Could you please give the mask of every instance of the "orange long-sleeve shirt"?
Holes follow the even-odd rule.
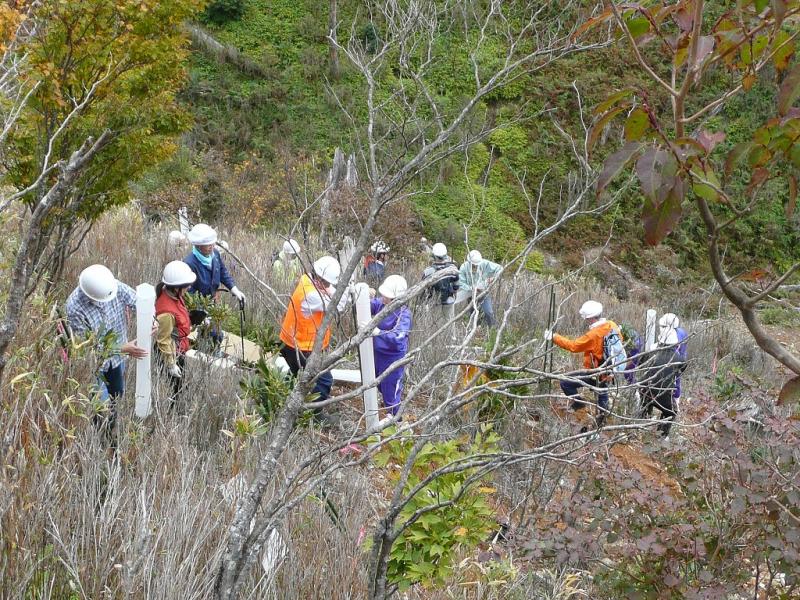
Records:
[[[584,352],[584,368],[589,369],[593,369],[599,367],[603,361],[603,340],[607,333],[613,328],[619,332],[619,327],[611,320],[601,319],[591,325],[589,330],[583,335],[573,340],[567,337],[557,334],[553,335],[553,343],[566,350],[575,353]]]

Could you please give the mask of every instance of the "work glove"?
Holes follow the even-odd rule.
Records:
[[[241,303],[245,303],[246,299],[245,295],[236,286],[232,286],[234,287],[230,290],[232,295],[238,299]]]
[[[201,325],[203,328],[207,328],[211,326],[212,322],[210,317],[205,317],[202,322]]]
[[[546,341],[551,341],[553,338],[553,330],[551,329],[546,329],[544,332],[543,336]]]
[[[171,376],[177,378],[181,378],[182,376],[182,370],[179,365],[176,363],[169,367],[168,372]]]
[[[377,336],[382,334],[384,332],[379,328],[377,327],[373,329],[372,336]]]

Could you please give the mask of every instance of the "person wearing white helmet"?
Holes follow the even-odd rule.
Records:
[[[680,325],[680,319],[673,313],[666,313],[659,319],[659,333],[658,344],[664,346],[673,346],[681,362],[685,364],[687,360],[688,348],[687,342],[688,334]],[[681,386],[681,378],[679,373],[676,379],[673,397],[677,403],[681,396],[682,391]]]
[[[148,352],[127,339],[129,312],[135,311],[136,293],[131,287],[117,280],[111,271],[105,265],[95,264],[84,269],[79,276],[79,283],[67,299],[65,309],[70,328],[75,336],[94,336],[106,344],[101,350],[106,357],[97,373],[101,400],[108,404],[109,410],[106,419],[97,419],[96,423],[105,427],[109,434],[113,430],[116,420],[116,402],[124,392],[124,358],[128,356],[137,359],[147,356]]]
[[[289,239],[283,242],[282,248],[273,263],[273,275],[278,281],[287,282],[291,282],[295,281],[301,272],[302,268],[300,257],[300,245],[295,239]]]
[[[367,282],[371,286],[376,286],[384,278],[386,258],[391,248],[384,242],[378,239],[370,248],[370,253],[365,258],[364,275]]]
[[[502,272],[502,267],[498,264],[483,258],[479,250],[473,249],[468,254],[467,258],[459,270],[458,292],[456,302],[467,300],[484,292]],[[491,298],[487,292],[480,301],[480,309],[486,324],[490,327],[494,327],[496,323]]]
[[[171,402],[173,405],[181,389],[184,363],[184,356],[190,345],[189,336],[192,324],[189,312],[185,304],[184,295],[196,279],[196,275],[184,261],[172,261],[165,266],[161,281],[156,288],[155,314],[158,325],[158,332],[156,338],[156,346],[159,352],[159,357],[168,375],[172,389]]]
[[[314,262],[310,272],[301,276],[287,306],[281,325],[280,338],[283,344],[279,352],[286,361],[292,374],[296,376],[300,369],[304,368],[311,353],[327,307],[336,291],[335,287],[341,274],[341,268],[339,262],[331,256],[323,256]],[[324,400],[329,397],[333,379],[329,372],[324,372],[318,377],[313,391],[319,394],[319,400]],[[346,308],[350,293],[345,292],[337,305],[337,309],[340,313]],[[321,350],[325,350],[329,346],[331,333],[329,328],[324,331]]]
[[[384,317],[373,331],[373,344],[376,376],[380,377],[392,363],[403,358],[408,353],[409,337],[412,326],[412,315],[407,305],[403,304]],[[405,365],[392,371],[378,384],[384,406],[391,415],[398,415],[402,394]],[[408,286],[406,280],[401,275],[389,275],[377,289],[379,297],[371,299],[371,313],[374,317],[387,305],[407,291]]]
[[[217,298],[220,285],[224,285],[238,301],[243,302],[247,299],[236,285],[219,253],[215,248],[218,239],[216,231],[207,224],[198,223],[187,233],[187,238],[193,246],[192,252],[184,258],[184,262],[189,265],[197,278],[190,288],[190,292],[198,292],[204,296]]]
[[[456,294],[459,288],[459,280],[455,263],[448,254],[445,244],[438,242],[431,249],[432,263],[423,271],[422,280],[430,278],[440,271],[449,268],[454,271],[453,275],[444,277],[440,279],[428,289],[428,297],[442,307],[444,317],[448,320],[453,319]]]
[[[594,371],[604,366],[607,361],[605,354],[605,340],[611,333],[616,334],[616,339],[622,342],[622,335],[619,326],[612,321],[602,317],[603,305],[599,302],[589,299],[580,307],[579,314],[588,327],[588,331],[580,337],[573,339],[555,333],[551,330],[544,331],[545,340],[550,340],[559,347],[573,353],[584,353],[583,364],[584,370],[569,374],[569,380],[560,380],[560,386],[564,394],[572,400],[571,406],[572,410],[579,410],[585,405],[578,390],[588,386],[598,389],[597,394],[598,414],[596,418],[597,428],[601,427],[608,411],[608,395],[607,388],[611,378],[611,374],[598,374]]]

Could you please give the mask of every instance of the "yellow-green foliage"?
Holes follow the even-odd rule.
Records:
[[[390,579],[403,591],[415,583],[429,585],[442,584],[453,571],[454,561],[460,553],[470,551],[487,538],[497,525],[491,508],[485,499],[496,491],[488,485],[487,476],[471,482],[467,481],[476,474],[478,468],[469,468],[440,475],[424,485],[401,510],[397,523],[403,530],[392,547],[388,573]],[[435,471],[474,455],[486,455],[497,451],[498,437],[489,426],[483,426],[471,442],[467,436],[444,441],[426,443],[417,456],[403,491],[408,492],[420,484]],[[384,468],[390,463],[404,464],[417,438],[409,434],[386,444],[376,456],[375,463]]]

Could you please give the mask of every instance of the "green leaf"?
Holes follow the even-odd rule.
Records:
[[[616,176],[623,170],[633,157],[644,145],[638,142],[625,143],[622,148],[608,157],[605,162],[597,183],[597,194],[599,195]]]
[[[632,95],[635,91],[629,88],[616,92],[608,97],[594,108],[593,113],[596,116],[600,115],[604,113],[622,99]]]
[[[705,168],[692,169],[693,181],[692,190],[698,196],[709,202],[716,202],[719,198],[719,193],[715,190],[720,189],[720,182],[716,174],[710,166],[705,166]],[[709,183],[703,183],[694,179],[695,178],[707,181]]]
[[[787,31],[781,31],[777,34],[775,46],[776,48],[773,58],[774,66],[778,71],[782,71],[788,67],[791,59],[795,52],[796,48],[794,40],[791,37]]]
[[[794,68],[790,70],[784,78],[779,89],[777,106],[779,114],[782,116],[786,115],[793,104],[800,94],[800,64],[794,66]]]
[[[650,22],[645,16],[635,16],[626,20],[626,25],[632,37],[635,39],[649,32],[650,28]]]
[[[630,142],[639,140],[643,137],[645,133],[650,127],[650,120],[647,111],[641,107],[636,107],[628,116],[624,125],[624,136],[626,141]]]
[[[728,154],[725,163],[724,171],[726,179],[730,177],[731,174],[736,167],[743,154],[748,151],[753,146],[753,142],[743,142],[734,146]]]
[[[754,168],[761,167],[769,162],[772,155],[768,149],[762,146],[757,145],[752,147],[748,153],[747,160],[749,166]]]
[[[605,127],[609,122],[612,119],[628,107],[626,106],[619,106],[605,113],[602,117],[600,117],[590,130],[587,142],[588,147],[590,151],[594,146]]]

